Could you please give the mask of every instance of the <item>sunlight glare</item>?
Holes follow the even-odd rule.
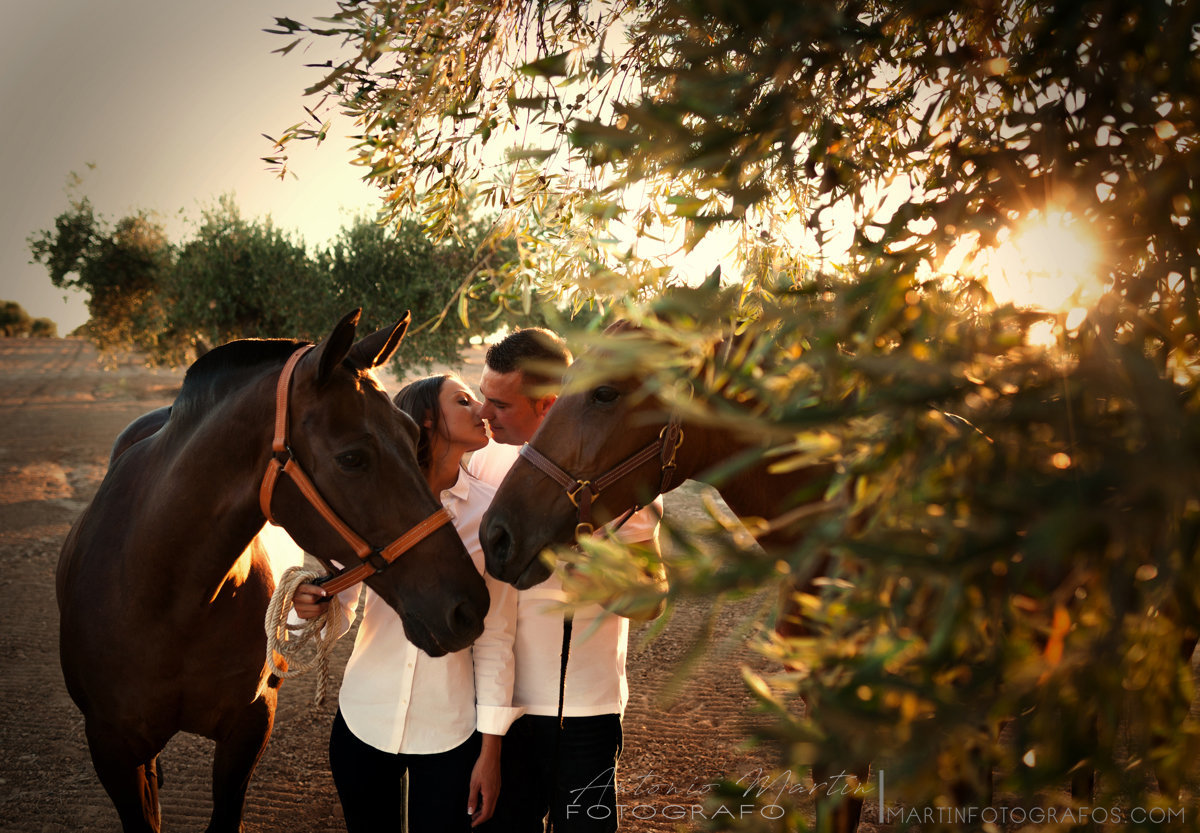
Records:
[[[1000,244],[980,251],[977,237],[962,237],[944,258],[940,270],[945,275],[972,275],[984,283],[997,305],[1011,304],[1017,308],[1048,313],[1051,317],[1030,326],[1026,335],[1027,344],[1048,347],[1055,344],[1062,333],[1076,331],[1107,289],[1103,276],[1101,243],[1069,212],[1053,211],[1044,216],[1039,212],[1031,213],[1020,225],[999,234]]]
[[[1098,301],[1103,291],[1099,273],[1100,257],[1098,242],[1067,214],[1056,212],[1043,217],[1038,214],[1031,215],[1011,236],[991,253],[984,272],[988,287],[997,303],[1039,309],[1058,314],[1066,314],[1076,327],[1081,322],[1087,307]]]

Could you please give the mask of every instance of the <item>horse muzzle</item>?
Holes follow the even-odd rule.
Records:
[[[481,605],[477,599],[464,599],[451,606],[446,612],[443,620],[433,627],[420,616],[407,613],[400,615],[407,639],[431,657],[438,657],[461,650],[471,645],[483,632],[483,618],[489,606],[485,588],[485,603]]]
[[[537,552],[517,554],[513,536],[503,518],[489,513],[484,517],[480,538],[484,551],[486,568],[489,574],[521,590],[527,589],[543,582],[551,575],[552,569],[537,557]]]

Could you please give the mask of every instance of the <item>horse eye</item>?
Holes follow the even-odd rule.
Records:
[[[365,467],[367,459],[364,453],[357,451],[353,451],[338,455],[335,459],[337,463],[342,469],[350,471],[359,470]]]
[[[616,388],[609,386],[601,386],[592,391],[592,400],[597,403],[602,404],[610,404],[619,398],[620,393]]]

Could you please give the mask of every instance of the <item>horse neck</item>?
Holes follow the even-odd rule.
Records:
[[[160,482],[170,486],[155,490],[149,499],[148,522],[160,527],[159,532],[188,551],[187,560],[173,559],[180,568],[207,585],[219,582],[232,569],[263,524],[258,492],[269,456],[273,426],[271,379],[260,379],[249,384],[249,390],[224,397],[203,413],[193,415],[189,421],[168,425],[155,437],[161,469]]]
[[[740,516],[772,517],[795,507],[795,495],[814,481],[814,469],[808,468],[782,473],[769,472],[769,463],[758,456],[763,446],[740,439],[730,430],[704,425],[685,425],[685,441],[680,450],[679,478],[691,478],[715,487],[732,511]],[[725,473],[725,467],[744,456],[755,458],[748,465],[740,466],[734,474]]]

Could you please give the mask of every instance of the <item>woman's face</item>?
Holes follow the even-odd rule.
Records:
[[[480,417],[481,405],[466,385],[457,379],[448,379],[442,384],[439,394],[439,404],[441,412],[441,424],[438,432],[447,442],[464,447],[466,451],[476,450],[486,445],[488,440],[484,420]]]

